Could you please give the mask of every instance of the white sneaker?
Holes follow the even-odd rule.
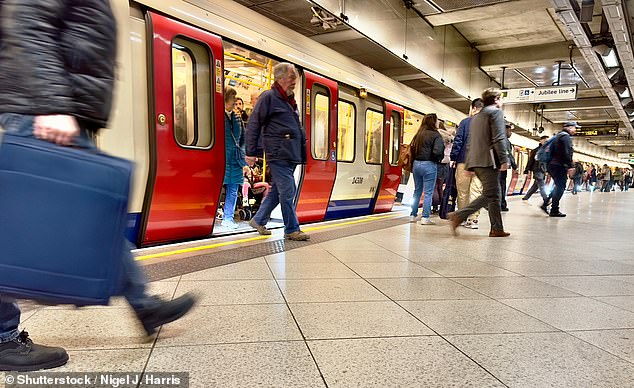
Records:
[[[416,222],[417,220],[417,216],[411,216],[410,214],[409,218],[409,222],[412,223]]]
[[[428,218],[422,217],[420,223],[422,225],[435,225],[435,222],[432,221]]]
[[[470,220],[470,221],[468,226],[465,227],[472,229],[479,229],[479,224],[477,219],[475,220]]]
[[[229,229],[233,229],[234,230],[239,228],[239,226],[236,222],[232,220],[226,219],[221,222],[221,225]]]

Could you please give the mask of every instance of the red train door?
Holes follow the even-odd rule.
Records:
[[[303,179],[298,198],[296,210],[299,222],[309,222],[320,221],[324,219],[335,180],[337,163],[336,156],[336,144],[338,113],[337,107],[338,95],[338,87],[336,82],[304,70],[304,91],[305,125],[307,140],[307,160]]]
[[[207,236],[212,233],[218,200],[223,180],[224,170],[223,62],[222,42],[219,37],[204,31],[153,13],[148,13],[148,24],[153,30],[147,35],[153,38],[151,42],[152,62],[150,66],[154,102],[150,127],[151,163],[149,180],[144,207],[145,229],[141,231],[141,245]]]
[[[385,102],[385,119],[384,142],[383,175],[381,180],[380,187],[373,212],[376,213],[388,212],[392,209],[401,179],[402,171],[398,164],[400,144],[402,143],[403,137],[404,109],[401,107],[389,102]]]

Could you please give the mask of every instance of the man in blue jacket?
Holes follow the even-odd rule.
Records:
[[[297,71],[291,63],[280,63],[274,67],[274,76],[275,82],[270,90],[264,92],[260,97],[251,114],[247,128],[246,157],[248,165],[253,165],[257,157],[261,157],[266,153],[266,160],[272,176],[272,187],[250,224],[254,228],[262,235],[272,234],[266,227],[272,211],[280,203],[285,227],[285,237],[290,240],[301,241],[309,240],[309,236],[300,230],[299,224],[294,207],[294,201],[296,194],[296,187],[294,177],[294,171],[298,164],[304,164],[306,160],[306,137],[300,122],[298,107],[294,98],[293,93],[298,77]]]
[[[476,98],[471,102],[470,116],[462,120],[459,125],[453,144],[450,156],[450,160],[456,164],[456,183],[458,195],[457,201],[458,209],[463,209],[474,199],[478,197],[482,194],[482,185],[478,178],[472,174],[465,173],[465,163],[467,152],[467,148],[469,137],[470,125],[472,118],[482,110],[483,104],[481,98]],[[479,228],[478,219],[480,210],[476,210],[462,225],[473,230]]]
[[[560,200],[564,193],[568,176],[572,177],[574,173],[573,156],[573,149],[571,135],[576,134],[576,129],[581,127],[575,121],[564,123],[561,133],[556,134],[557,138],[552,145],[552,157],[547,168],[549,173],[553,179],[555,184],[552,195],[552,206],[550,210],[550,217],[565,217],[566,215],[560,212]]]

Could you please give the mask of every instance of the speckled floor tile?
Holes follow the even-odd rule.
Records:
[[[423,266],[446,277],[484,277],[507,276],[520,276],[512,272],[481,262],[467,262],[463,263],[447,262],[433,262],[429,263],[422,263]]]
[[[193,347],[180,347],[158,348],[153,351],[146,370],[150,372],[171,371],[182,371],[190,373],[190,388],[221,388],[238,387],[242,388],[271,387],[316,388],[325,386],[304,342],[272,342],[270,343],[254,343],[219,345],[204,345]]]
[[[351,279],[358,278],[358,276],[344,265],[340,263],[289,263],[278,262],[274,263],[269,263],[276,279]]]
[[[284,303],[284,300],[275,280],[231,280],[227,281],[181,281],[175,294],[179,296],[187,292],[195,294],[198,298],[198,304],[202,306],[207,305],[255,304],[272,303]]]
[[[281,280],[278,282],[283,293],[289,303],[320,302],[355,301],[384,301],[388,299],[363,279],[316,279],[312,280]]]
[[[533,261],[514,262],[498,261],[492,261],[488,263],[525,276],[547,276],[570,275],[587,275],[594,274],[591,270],[579,268],[575,263],[566,262],[555,262]]]
[[[387,251],[358,251],[336,250],[332,250],[329,252],[344,263],[380,263],[403,262],[407,261],[406,258],[395,253]]]
[[[597,297],[593,298],[605,303],[624,309],[629,311],[634,312],[634,296],[616,296],[612,297]]]
[[[200,306],[180,320],[162,328],[159,334],[156,347],[171,346],[248,342],[301,340],[301,336],[287,306],[283,304],[269,304],[263,305]]]
[[[557,297],[580,296],[573,292],[526,277],[497,277],[495,278],[459,278],[453,279],[457,282],[472,289],[495,299],[506,298]]]
[[[446,299],[486,299],[487,297],[455,282],[449,279],[443,278],[402,278],[398,279],[366,279],[381,291],[394,300],[423,300]]]
[[[424,250],[402,251],[397,251],[395,252],[407,258],[411,261],[419,263],[434,262],[469,262],[474,263],[478,261],[468,256],[458,253],[445,250],[439,251],[430,251],[423,249]]]
[[[617,261],[597,260],[596,257],[591,260],[578,260],[570,262],[581,268],[598,275],[634,275],[634,265],[627,264]]]
[[[606,279],[600,276],[578,276],[576,277],[536,277],[537,280],[562,288],[566,289],[585,296],[603,296],[634,295],[634,283],[628,283],[613,279]]]
[[[127,308],[114,308],[102,309],[86,308],[73,310],[65,309],[41,309],[22,326],[36,342],[52,346],[61,346],[68,350],[83,350],[129,348],[143,348],[152,346],[131,309]]]
[[[182,276],[182,280],[186,280],[190,281],[195,280],[252,280],[273,279],[271,272],[264,258],[258,258],[237,263],[220,266],[188,274]]]
[[[269,264],[274,263],[338,263],[339,261],[331,254],[328,251],[320,249],[321,250],[309,251],[301,251],[293,250],[272,255],[268,255],[264,258]]]
[[[634,313],[585,297],[576,298],[520,299],[501,299],[500,301],[564,331],[575,330],[611,329],[626,328],[634,328]]]
[[[431,328],[440,334],[502,333],[517,332],[532,332],[555,331],[556,329],[541,322],[529,316],[493,300],[438,300],[436,301],[409,301],[399,302],[402,306],[417,317]]]
[[[610,330],[588,331],[581,331],[571,332],[570,334],[594,345],[604,350],[628,361],[634,364],[634,329],[628,329],[626,330]]]
[[[360,276],[364,278],[398,278],[421,277],[440,277],[440,275],[415,263],[407,262],[398,262],[396,263],[348,263],[348,266]]]
[[[120,349],[112,350],[108,349],[96,350],[73,350],[69,351],[69,362],[64,366],[50,371],[56,372],[142,372],[150,355],[150,348],[144,349]]]
[[[367,250],[380,251],[384,251],[384,248],[362,237],[357,236],[353,236],[325,242],[319,244],[320,247],[327,250],[334,250],[363,251]]]
[[[306,339],[322,339],[372,337],[434,335],[434,333],[407,312],[393,302],[337,302],[335,303],[324,303],[290,304],[290,308],[294,315]]]
[[[528,388],[541,387],[600,387],[610,388],[631,386],[634,373],[634,365],[565,333],[522,333],[520,334],[509,334],[448,336],[447,339],[465,353],[510,387],[524,387]]]
[[[379,388],[422,387],[503,387],[504,385],[439,337],[414,337],[410,338],[391,338],[312,341],[308,342],[318,365],[329,387],[375,387]]]

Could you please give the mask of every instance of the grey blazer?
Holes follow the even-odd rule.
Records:
[[[469,170],[478,167],[491,167],[498,169],[500,165],[509,162],[509,156],[506,144],[507,140],[505,126],[503,111],[493,105],[486,107],[479,113],[472,118],[470,125],[470,134],[468,144],[465,168]]]

